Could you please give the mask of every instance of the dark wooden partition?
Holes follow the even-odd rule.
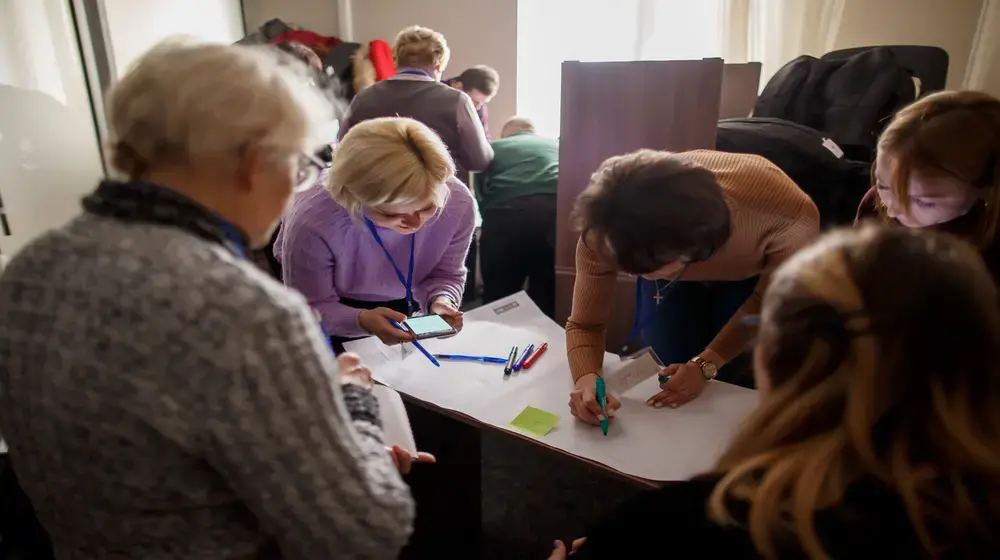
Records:
[[[720,119],[746,117],[750,115],[757,99],[760,85],[761,63],[757,62],[734,64],[728,63],[724,65],[723,72],[720,108]]]
[[[593,63],[565,62],[562,67],[562,97],[556,262],[557,320],[564,323],[570,312],[575,274],[575,251],[578,235],[571,229],[570,216],[575,198],[587,185],[591,175],[606,158],[644,148],[675,151],[714,148],[723,78],[723,62],[720,58],[692,61],[646,61]],[[613,318],[608,326],[608,348],[618,350],[624,342],[631,325],[634,308],[635,280],[621,275],[615,297]]]

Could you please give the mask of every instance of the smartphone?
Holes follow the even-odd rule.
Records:
[[[410,318],[403,322],[403,326],[417,339],[437,338],[454,335],[458,332],[439,315],[433,314]]]

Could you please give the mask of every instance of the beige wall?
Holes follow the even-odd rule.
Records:
[[[926,45],[943,47],[948,53],[950,58],[948,88],[957,88],[961,86],[965,73],[982,6],[982,0],[854,0],[847,2],[843,16],[834,44],[835,49],[863,46],[882,45]]]
[[[491,132],[496,136],[505,121],[516,112],[516,39],[517,19],[516,0],[354,0],[352,8],[354,37],[359,43],[381,38],[391,44],[396,34],[406,26],[417,24],[430,27],[444,34],[448,41],[452,56],[445,77],[450,77],[475,64],[484,64],[494,67],[501,76],[501,85],[498,95],[489,105]]]
[[[273,18],[279,18],[288,23],[297,25],[319,34],[330,36],[339,36],[338,15],[338,0],[244,0],[244,7],[247,30],[251,32],[255,31],[259,26]],[[368,0],[356,0],[354,4],[359,4]]]
[[[120,77],[125,72],[134,60],[164,38],[178,34],[189,35],[213,42],[232,43],[244,37],[239,0],[162,0],[139,2],[132,0],[103,0],[115,66]],[[198,17],[191,17],[191,13],[197,13]]]

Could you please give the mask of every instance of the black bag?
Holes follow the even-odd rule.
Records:
[[[838,145],[814,129],[781,119],[752,117],[721,120],[718,124],[716,150],[724,152],[754,154],[765,158],[777,166],[813,199],[820,213],[821,224],[824,228],[853,223],[860,201],[870,186],[870,164],[844,158]]]
[[[878,137],[896,111],[917,99],[920,90],[910,70],[899,64],[890,48],[877,47],[844,59],[834,60],[822,60],[809,56],[801,56],[782,67],[768,82],[755,105],[753,116],[784,119],[818,130],[839,145],[849,159],[871,162]]]

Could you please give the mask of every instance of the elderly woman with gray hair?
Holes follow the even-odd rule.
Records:
[[[323,130],[334,121],[330,101],[307,81],[306,68],[274,49],[167,41],[143,56],[111,92],[108,114],[113,164],[127,179],[103,181],[84,201],[81,216],[36,240],[11,260],[0,282],[0,426],[10,446],[11,461],[52,540],[57,558],[394,558],[410,535],[415,510],[409,492],[385,448],[367,370],[352,356],[336,361],[305,299],[268,277],[245,258],[249,250],[266,242],[297,186],[312,186],[319,165],[310,154],[324,142]]]

